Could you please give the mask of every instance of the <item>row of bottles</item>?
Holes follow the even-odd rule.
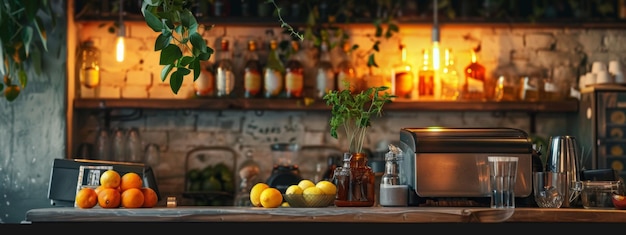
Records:
[[[210,62],[203,62],[203,75],[195,81],[194,86],[197,97],[207,97],[211,96],[222,97],[234,97],[257,98],[261,97],[270,98],[301,98],[304,94],[304,68],[301,62],[301,57],[299,45],[297,41],[291,41],[291,48],[288,59],[283,63],[278,54],[278,42],[275,40],[271,40],[268,56],[265,65],[262,65],[258,55],[256,42],[252,40],[248,42],[247,49],[243,55],[244,65],[242,74],[237,74],[232,57],[232,53],[229,47],[229,40],[222,40],[220,49],[217,53],[217,59],[215,65],[211,65]],[[211,91],[211,84],[215,83],[215,91]]]
[[[367,86],[380,85],[387,85],[398,100],[479,100],[487,100],[487,93],[493,89],[487,88],[485,67],[479,63],[475,51],[471,53],[471,63],[460,72],[456,66],[454,55],[450,48],[445,48],[442,55],[438,57],[438,48],[422,49],[421,63],[415,70],[407,58],[407,47],[400,42],[397,64],[390,66],[391,73],[390,77],[376,78],[371,67],[358,73],[349,43],[344,43],[331,60],[331,50],[327,40],[322,40],[319,49],[318,58],[308,58],[308,48],[301,49],[300,41],[292,40],[288,50],[280,54],[277,40],[270,40],[267,56],[263,63],[259,55],[257,42],[253,40],[248,41],[247,48],[237,60],[243,60],[243,69],[236,68],[229,39],[222,39],[215,55],[215,62],[205,61],[201,63],[202,71],[194,83],[195,97],[242,98],[293,98],[312,97],[320,99],[330,90],[338,90],[349,89],[354,92],[364,90]],[[97,92],[100,79],[100,52],[91,41],[85,41],[82,46],[77,59],[77,83],[81,84],[78,94],[82,98],[81,92]],[[312,68],[304,66],[312,59],[316,61]],[[98,97],[97,93],[84,97]],[[381,79],[382,83],[371,83]]]

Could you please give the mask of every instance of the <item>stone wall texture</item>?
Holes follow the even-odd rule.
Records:
[[[250,151],[262,167],[261,179],[267,179],[273,164],[269,144],[281,142],[295,142],[305,146],[324,146],[342,151],[346,140],[333,138],[329,135],[328,125],[329,111],[275,111],[253,110],[242,111],[224,110],[144,110],[133,119],[115,118],[111,119],[111,127],[139,128],[143,145],[156,144],[159,148],[160,158],[155,167],[161,195],[182,197],[186,169],[198,166],[188,164],[187,158],[190,151],[199,147],[228,147],[236,152],[236,162],[241,162],[245,153]],[[65,25],[60,25],[50,35],[50,42],[53,53],[48,54],[44,75],[33,77],[28,87],[18,99],[12,103],[0,102],[4,115],[0,116],[0,202],[0,223],[19,223],[28,209],[50,206],[47,194],[51,166],[54,158],[63,158],[77,146],[66,147],[66,59]],[[483,26],[479,27],[443,25],[441,29],[441,46],[451,48],[456,56],[459,71],[470,62],[469,50],[480,44],[479,60],[487,68],[490,79],[496,77],[499,67],[513,64],[523,66],[533,65],[551,71],[552,78],[567,87],[576,87],[580,74],[586,72],[593,61],[626,60],[624,40],[626,31],[621,29],[608,29]],[[96,23],[79,23],[77,32],[68,34],[83,41],[91,37],[102,51],[103,66],[101,95],[108,97],[171,98],[187,99],[194,86],[188,78],[178,95],[172,94],[167,83],[159,79],[158,52],[152,51],[155,34],[141,22],[128,23],[127,57],[124,63],[115,62],[113,49],[115,36]],[[530,130],[530,116],[524,112],[437,112],[414,110],[384,112],[382,117],[374,119],[366,141],[366,147],[376,154],[385,152],[388,144],[398,142],[399,130],[404,127],[444,126],[451,127],[504,127],[517,128],[544,138],[554,135],[576,135],[576,124],[572,120],[577,114],[542,113],[536,116],[536,130]],[[397,58],[397,43],[399,39],[407,45],[409,61],[417,65],[421,50],[430,46],[430,27],[402,25],[400,34],[391,39],[382,41],[379,57],[381,73],[396,60],[383,58]],[[232,40],[236,65],[242,67],[241,56],[247,41],[251,39],[266,43],[270,37],[267,32],[273,32],[274,37],[282,37],[280,27],[223,27],[218,25],[203,35],[214,47],[224,35]],[[100,112],[78,111],[75,144],[94,143],[96,130],[103,124]],[[314,155],[294,159],[301,167],[303,178],[315,178],[317,165],[325,166],[326,158]],[[371,45],[370,36],[374,27],[348,27],[352,42],[361,45],[358,54],[363,54]],[[111,115],[119,117],[131,114],[136,110],[117,110]],[[267,52],[264,48],[259,54],[264,59]],[[308,69],[313,65],[312,60],[305,63]],[[214,153],[216,158],[224,153]],[[83,91],[84,96],[91,95]]]

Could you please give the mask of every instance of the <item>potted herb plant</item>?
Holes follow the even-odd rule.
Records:
[[[327,93],[323,97],[327,105],[331,106],[330,135],[335,138],[338,138],[338,129],[343,127],[349,144],[348,153],[363,153],[363,146],[368,129],[371,125],[371,119],[375,116],[382,116],[382,111],[384,104],[389,103],[394,96],[386,92],[389,88],[385,86],[378,87],[370,87],[365,90],[358,93],[353,93],[349,90],[335,90]]]
[[[331,91],[325,94],[323,98],[329,106],[332,106],[330,124],[330,133],[332,137],[338,138],[338,129],[343,128],[348,139],[348,151],[344,153],[344,164],[336,169],[333,175],[335,185],[337,186],[337,192],[335,200],[335,205],[339,207],[360,207],[373,206],[375,201],[375,196],[374,175],[372,170],[367,164],[367,157],[363,150],[363,145],[373,116],[381,116],[384,104],[389,103],[394,96],[387,92],[388,87],[384,86],[378,87],[370,87],[360,92],[352,92],[348,89]]]

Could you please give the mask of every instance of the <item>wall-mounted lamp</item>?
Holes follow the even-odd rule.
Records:
[[[123,19],[123,0],[120,0],[119,13],[118,32],[116,42],[116,59],[119,63],[124,61],[125,41],[124,43],[125,35],[125,27]]]

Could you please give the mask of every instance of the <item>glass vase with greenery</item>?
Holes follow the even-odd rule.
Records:
[[[382,110],[384,105],[391,102],[395,96],[386,91],[390,88],[384,86],[370,87],[358,93],[352,93],[349,89],[339,90],[334,90],[326,93],[323,97],[327,105],[331,106],[330,133],[333,138],[338,138],[338,129],[343,128],[345,132],[349,145],[348,152],[353,153],[362,153],[364,143],[368,129],[371,125],[372,118],[376,116],[382,116]]]

